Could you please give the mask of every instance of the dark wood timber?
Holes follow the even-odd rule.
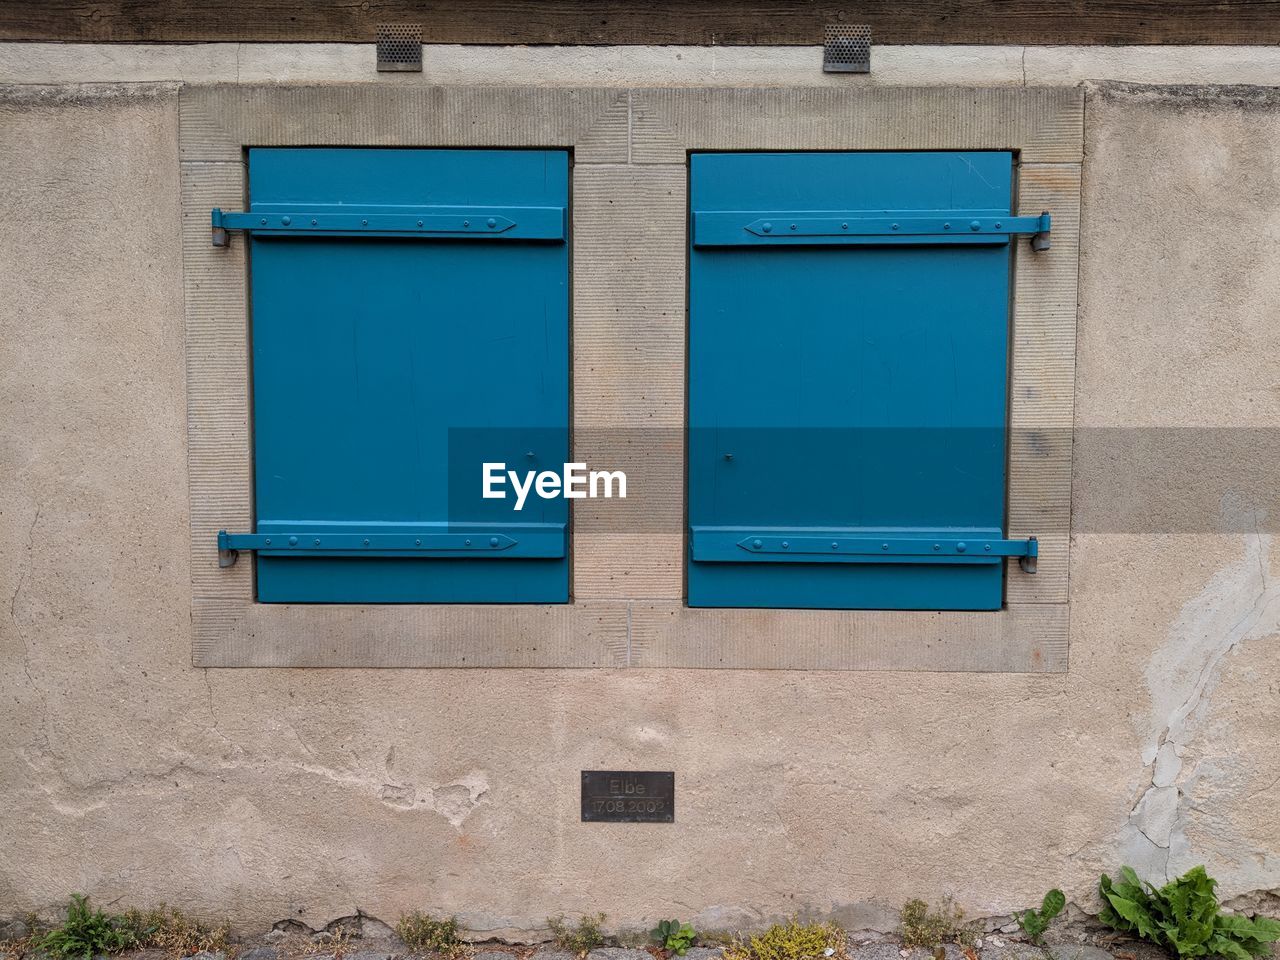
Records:
[[[533,44],[820,44],[824,24],[835,22],[870,23],[875,44],[1280,44],[1280,0],[881,0],[458,0],[0,0],[0,39],[119,42],[232,41],[294,41],[369,42],[379,22],[421,23],[426,43]]]

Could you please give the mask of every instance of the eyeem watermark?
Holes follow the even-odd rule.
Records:
[[[483,485],[482,496],[486,499],[506,499],[508,481],[515,494],[516,500],[514,509],[518,512],[522,509],[531,490],[543,499],[554,499],[562,496],[567,499],[626,497],[626,476],[624,471],[589,471],[585,463],[564,463],[562,474],[550,470],[525,472],[522,483],[520,474],[514,470],[508,470],[505,462],[486,462],[482,464]]]

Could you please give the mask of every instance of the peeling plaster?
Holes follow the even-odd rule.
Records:
[[[431,793],[431,804],[437,813],[445,817],[456,829],[460,829],[463,823],[472,813],[478,804],[486,802],[489,789],[487,780],[480,774],[472,774],[465,778],[435,789]]]
[[[488,802],[489,784],[486,776],[482,772],[473,771],[466,776],[439,786],[423,788],[420,793],[414,784],[383,783],[378,790],[379,800],[396,809],[409,810],[420,806],[429,808],[449,821],[454,828],[460,831],[463,823],[469,818],[479,804]]]
[[[162,767],[126,770],[116,776],[84,781],[71,780],[56,756],[34,744],[18,752],[53,809],[65,817],[80,818],[104,808],[123,793],[133,797],[157,797],[191,788],[196,783],[239,769],[258,770],[273,760],[269,755],[211,762],[190,756],[175,760]],[[426,808],[446,819],[458,832],[478,806],[489,802],[490,784],[486,773],[474,770],[464,776],[438,785],[418,788],[412,783],[396,783],[388,764],[384,777],[320,764],[293,761],[288,768],[343,786],[373,793],[386,805],[403,810]],[[298,743],[311,757],[315,755],[294,732]],[[394,759],[394,748],[390,749],[387,760]]]
[[[1256,532],[1243,537],[1243,555],[1213,575],[1200,593],[1182,608],[1165,642],[1149,661],[1145,673],[1153,707],[1142,755],[1143,766],[1151,768],[1149,783],[1142,790],[1121,833],[1121,853],[1147,879],[1166,881],[1193,864],[1184,826],[1194,807],[1196,764],[1184,769],[1183,757],[1210,710],[1212,698],[1221,675],[1224,658],[1244,643],[1280,633],[1280,584],[1269,577],[1274,537],[1261,532],[1262,516],[1235,501],[1224,502],[1224,519],[1251,518]],[[1231,762],[1218,756],[1215,763]]]

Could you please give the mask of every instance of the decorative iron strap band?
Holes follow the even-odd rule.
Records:
[[[697,211],[693,213],[694,246],[720,246],[798,244],[973,244],[994,245],[1007,244],[1012,235],[1031,235],[1034,250],[1049,250],[1051,218],[1047,212],[1037,216],[1011,216],[985,211],[954,210],[921,215],[924,211],[884,212],[869,217],[867,211],[835,212],[817,212]]]
[[[1025,572],[1034,573],[1038,554],[1038,539],[1005,539],[995,530],[904,531],[833,530],[827,531],[808,529],[789,530],[696,526],[692,530],[692,555],[696,562],[807,562],[998,564],[1006,557],[1017,557]]]
[[[218,208],[211,210],[213,246],[227,246],[229,230],[239,230],[265,236],[346,236],[409,237],[562,241],[565,237],[565,207],[486,207],[360,208],[313,205],[305,208],[282,210],[275,204],[248,212],[225,212]]]
[[[400,527],[394,533],[372,527],[367,530],[353,530],[351,525],[343,525],[340,533],[335,526],[315,524],[269,532],[232,534],[222,529],[217,536],[220,566],[226,567],[235,564],[239,551],[254,551],[266,556],[395,557],[476,557],[557,558],[565,556],[564,524],[532,524],[517,528],[488,529],[477,526],[471,531],[441,533],[438,526],[425,526],[419,531]]]

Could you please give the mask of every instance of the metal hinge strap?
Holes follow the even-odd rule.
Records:
[[[332,527],[300,527],[269,533],[229,533],[224,530],[218,532],[219,566],[233,566],[240,551],[254,551],[266,556],[409,557],[454,557],[509,556],[551,558],[564,556],[564,524],[531,524],[517,530],[512,528],[492,529],[478,527],[460,532],[392,532],[376,529],[335,532]]]
[[[1047,250],[1050,246],[1051,216],[1046,212],[1038,216],[1012,216],[986,211],[934,211],[922,216],[922,211],[886,212],[869,215],[865,212],[806,212],[698,211],[693,214],[694,246],[719,246],[833,243],[862,244],[885,243],[972,244],[1004,244],[1014,235],[1031,235],[1033,250]]]
[[[692,558],[697,561],[748,562],[755,560],[773,562],[817,562],[997,564],[1007,557],[1017,557],[1024,572],[1034,573],[1038,554],[1038,539],[1005,539],[996,531],[974,530],[952,530],[930,534],[926,531],[815,530],[811,529],[784,530],[717,527],[692,527]]]
[[[250,212],[226,212],[218,208],[211,210],[213,246],[227,246],[229,230],[239,230],[265,236],[347,236],[509,239],[518,240],[563,240],[565,236],[565,209],[561,207],[483,207],[361,208],[316,205],[282,210],[279,205],[270,205]]]

